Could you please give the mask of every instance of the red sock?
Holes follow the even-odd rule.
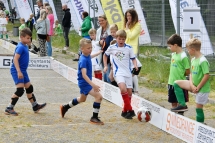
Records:
[[[129,101],[131,105],[131,100],[132,96],[133,95],[129,96]]]
[[[125,111],[126,112],[127,111],[131,111],[132,109],[130,102],[129,95],[128,97],[128,92],[124,92],[126,93],[121,93],[124,103],[123,113]]]

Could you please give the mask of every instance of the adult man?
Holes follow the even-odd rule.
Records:
[[[71,25],[71,16],[70,9],[66,6],[68,5],[63,4],[65,5],[62,5],[62,9],[64,12],[63,18],[62,21],[62,25],[63,33],[65,41],[65,45],[64,50],[68,50],[69,46],[69,39],[68,37]]]
[[[42,0],[38,0],[36,1],[38,6],[38,10],[39,11],[35,12],[36,17],[35,20],[36,21],[39,19],[40,15],[40,11],[43,7],[43,1]]]

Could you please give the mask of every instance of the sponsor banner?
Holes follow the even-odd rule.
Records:
[[[31,58],[29,61],[28,69],[41,69],[45,70],[47,69],[51,69],[50,63],[50,59],[48,58]],[[13,56],[0,56],[0,68],[10,68],[13,62]]]
[[[20,15],[18,10],[17,7],[15,0],[10,0],[11,7],[14,8],[15,6],[15,10],[17,15],[16,14],[16,19],[20,18]]]
[[[10,11],[8,3],[8,0],[0,0],[3,2],[6,9],[6,10]]]
[[[199,33],[187,32],[183,32],[184,22],[183,23],[184,16],[183,12],[184,8],[187,8],[197,6],[196,0],[180,0],[180,34],[182,38],[183,43],[183,47],[185,47],[186,43],[190,38],[190,34],[191,34],[195,35],[193,37],[200,39],[202,41],[201,52],[205,55],[213,54],[213,48],[210,39],[208,35],[207,28],[206,30],[205,24],[201,15],[202,14],[198,14],[200,15],[200,21],[199,21],[201,24],[200,28],[200,32]],[[177,11],[176,7],[177,5],[176,0],[169,0],[169,4],[170,3],[172,17],[175,29],[177,29]]]
[[[142,29],[140,33],[139,39],[139,43],[142,44],[152,43],[151,42],[151,41],[148,30],[144,15],[143,16],[143,12],[139,1],[138,0],[134,1],[136,0],[120,0],[121,2],[122,9],[124,13],[129,9],[134,8],[137,12],[140,24],[141,24]]]
[[[75,12],[71,1],[73,0],[61,0],[62,5],[66,4],[69,9],[70,9],[71,17],[71,25],[74,30],[78,33],[79,31],[80,26],[81,28],[81,23],[79,23],[78,19],[77,21],[78,18]]]
[[[197,121],[196,126],[195,141],[197,143],[215,143],[215,129],[205,125],[201,123],[198,123]]]
[[[51,59],[51,69],[58,73],[59,73],[59,63],[61,63],[53,59]]]
[[[61,63],[60,62],[58,68],[59,66],[59,74],[63,76],[64,78],[68,79],[68,66],[65,65]]]
[[[188,118],[175,113],[170,111],[166,109],[164,109],[163,118],[162,130],[163,130],[182,140],[189,143],[193,143],[195,142],[195,138],[196,124],[197,122]]]
[[[31,8],[28,2],[28,0],[15,0],[15,3],[17,7],[16,7],[18,12],[19,12],[21,18],[24,18],[27,23],[27,19],[28,20],[30,15],[32,12]]]
[[[43,3],[46,3],[44,2],[51,4],[49,5],[53,8],[52,9],[54,16],[54,21],[57,20],[58,20],[55,8],[53,1],[54,0],[43,0]]]
[[[72,68],[68,67],[68,73],[67,71],[68,75],[68,78],[67,79],[72,82],[76,84],[78,84],[77,77],[77,70],[76,70]]]
[[[102,6],[105,13],[108,21],[110,25],[113,24],[117,24],[119,29],[123,29],[124,18],[120,5],[118,0],[101,0]]]
[[[88,7],[88,11],[92,20],[93,23],[95,18],[95,20],[94,28],[97,29],[98,29],[100,25],[99,25],[98,21],[98,17],[101,15],[104,15],[104,12],[101,5],[100,0],[85,0],[87,4]],[[95,3],[95,9],[94,6],[94,1]],[[95,17],[94,16],[94,10],[95,12]]]

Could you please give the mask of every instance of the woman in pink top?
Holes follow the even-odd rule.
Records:
[[[47,18],[49,19],[50,23],[50,28],[49,33],[46,33],[50,36],[50,40],[51,41],[47,42],[47,54],[48,56],[52,56],[52,49],[51,40],[51,36],[55,35],[54,34],[54,27],[53,29],[54,23],[54,17],[52,9],[50,6],[47,6],[45,7],[46,11],[47,15],[48,13]]]

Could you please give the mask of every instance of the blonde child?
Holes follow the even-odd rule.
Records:
[[[54,31],[55,29],[54,33],[55,31],[54,35],[56,36],[56,35],[60,36],[64,33],[63,32],[61,25],[57,19],[55,22],[55,27]]]
[[[95,79],[96,78],[102,80],[102,73],[101,69],[102,70],[101,64],[100,60],[101,62],[101,54],[91,59],[92,65],[92,72],[94,72]],[[92,41],[92,53],[90,54],[94,54],[101,50],[101,47],[96,45],[96,30],[91,28],[88,33],[89,34]]]
[[[197,122],[199,122],[204,123],[204,119],[205,119],[204,115],[203,106],[208,102],[208,98],[210,90],[209,73],[209,63],[202,53],[200,52],[201,48],[201,41],[195,38],[192,38],[187,42],[186,47],[191,57],[193,57],[191,61],[191,71],[189,80],[179,80],[175,81],[174,86],[176,96],[179,103],[177,107],[170,109],[174,112],[184,111],[188,110],[188,108],[185,102],[183,91],[183,89],[185,89],[192,92],[196,94],[195,100],[196,104],[196,118]]]
[[[113,63],[114,78],[118,85],[120,89],[123,101],[124,101],[124,105],[123,110],[121,114],[121,116],[127,119],[133,119],[131,118],[135,116],[134,110],[132,110],[132,106],[131,105],[129,96],[132,95],[132,75],[130,69],[130,60],[131,58],[134,65],[134,69],[135,68],[137,72],[138,70],[137,64],[136,60],[132,47],[126,44],[125,43],[126,38],[127,36],[125,31],[124,30],[120,30],[116,32],[116,38],[117,44],[111,45],[106,51],[104,57],[103,55],[104,67],[104,73],[106,72],[108,68],[107,65],[107,57],[111,55],[112,55],[113,61],[114,65]]]

